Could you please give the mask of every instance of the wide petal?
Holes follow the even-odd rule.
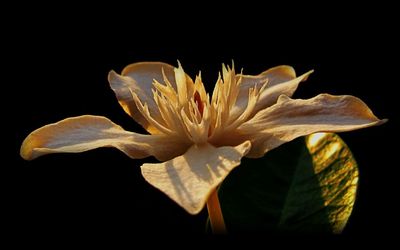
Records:
[[[310,71],[296,78],[295,70],[290,66],[282,65],[267,70],[256,76],[239,74],[235,76],[237,80],[241,79],[240,91],[236,103],[231,112],[231,117],[236,117],[241,114],[247,105],[249,89],[254,87],[261,88],[265,82],[267,82],[267,86],[262,92],[250,117],[254,116],[257,112],[274,104],[275,104],[279,96],[283,94],[288,96],[292,96],[300,82],[304,81],[308,78],[306,77],[314,71]]]
[[[145,164],[141,167],[144,178],[151,184],[166,194],[191,214],[198,214],[204,206],[210,194],[224,179],[232,169],[239,165],[242,157],[247,154],[251,146],[250,142],[247,141],[235,147],[223,147],[217,148],[209,144],[197,145],[192,146],[186,153],[171,160],[163,163],[155,164]]]
[[[355,97],[346,95],[340,96],[334,96],[326,94],[322,94],[313,98],[304,100],[300,99],[292,99],[283,95],[279,98],[277,104],[272,106],[257,113],[252,119],[241,125],[238,129],[238,133],[252,142],[252,149],[247,157],[261,157],[268,151],[294,139],[298,137],[318,132],[340,132],[353,130],[378,125],[383,123],[387,120],[381,120],[376,117],[364,102]]]
[[[160,83],[164,83],[165,77],[176,90],[175,70],[173,66],[162,62],[141,62],[128,65],[123,70],[121,76],[112,70],[109,74],[108,79],[111,87],[114,91],[117,97],[119,102],[125,111],[148,131],[154,135],[161,132],[147,120],[138,110],[134,99],[132,96],[132,92],[136,94],[143,104],[146,103],[149,109],[150,115],[158,122],[164,126],[163,121],[159,110],[153,98],[153,81],[155,80]],[[185,75],[188,82],[192,81],[189,76]]]
[[[160,160],[167,160],[172,158],[185,152],[190,145],[162,135],[144,135],[126,131],[121,127],[104,117],[98,116],[84,115],[65,119],[55,123],[47,125],[36,130],[29,134],[22,144],[20,152],[21,156],[27,160],[31,160],[43,155],[53,153],[74,153],[86,151],[101,147],[114,147],[120,150],[132,158],[142,158],[150,156],[154,156]]]

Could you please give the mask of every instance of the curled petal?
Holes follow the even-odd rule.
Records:
[[[280,95],[285,95],[290,97],[294,94],[300,82],[307,80],[308,76],[314,71],[311,70],[300,76],[284,82],[279,82],[269,81],[266,89],[261,93],[253,114],[255,114],[259,111],[272,105],[276,103]]]
[[[238,74],[235,79],[242,81],[238,98],[236,103],[231,113],[231,117],[236,117],[244,111],[248,101],[248,91],[255,86],[261,88],[266,81],[267,83],[266,89],[261,92],[256,105],[251,116],[254,116],[258,111],[268,107],[276,103],[277,100],[280,95],[284,94],[291,97],[297,88],[299,83],[306,80],[307,78],[313,71],[310,71],[296,78],[295,70],[291,66],[282,65],[267,70],[256,76]]]
[[[142,158],[150,156],[154,156],[160,160],[167,160],[184,153],[190,145],[186,143],[178,142],[172,138],[161,135],[144,135],[126,131],[121,127],[104,117],[98,116],[84,115],[65,119],[55,123],[47,125],[36,130],[29,134],[22,144],[20,152],[21,156],[27,160],[31,160],[43,155],[53,153],[73,153],[82,152],[101,147],[114,147],[120,150],[132,158]]]
[[[170,84],[176,91],[177,87],[175,77],[176,76],[174,67],[168,64],[160,62],[141,62],[137,63],[131,64],[124,68],[121,75],[119,75],[113,71],[110,72],[108,77],[111,88],[114,90],[119,102],[125,111],[131,116],[148,131],[153,134],[161,133],[158,129],[153,126],[138,110],[131,94],[132,92],[136,94],[142,103],[147,104],[151,116],[159,123],[164,123],[157,105],[153,98],[154,80],[159,83]],[[193,80],[182,71],[180,76],[186,76],[188,84]]]
[[[296,78],[296,74],[294,69],[290,66],[284,65],[280,65],[282,66],[277,66],[269,69],[256,76],[251,75],[247,75],[239,74],[235,76],[238,81],[242,77],[241,91],[245,91],[252,87],[256,84],[260,86],[267,81],[271,87],[281,83],[283,83]]]
[[[238,132],[251,141],[253,146],[251,151],[247,157],[262,157],[266,152],[298,137],[318,132],[343,132],[378,125],[383,123],[387,120],[381,120],[376,117],[364,102],[355,97],[346,95],[340,96],[334,96],[326,94],[322,94],[313,98],[304,100],[300,99],[292,99],[284,95],[280,96],[276,104],[259,112],[251,119],[238,128]]]
[[[144,164],[141,168],[143,177],[151,184],[163,192],[176,202],[191,214],[198,214],[204,206],[211,193],[224,179],[232,169],[239,165],[242,157],[247,154],[251,146],[250,142],[248,141],[234,147],[228,146],[217,148],[209,144],[194,145],[184,154],[164,163],[154,164]]]

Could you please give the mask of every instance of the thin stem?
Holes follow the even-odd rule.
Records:
[[[219,190],[215,189],[210,196],[207,202],[207,206],[209,215],[210,223],[212,231],[215,234],[226,234],[226,229],[224,221],[222,212],[219,201],[218,195],[218,191]]]

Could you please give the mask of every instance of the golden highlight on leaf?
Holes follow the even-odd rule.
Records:
[[[322,132],[320,133],[315,133],[308,136],[307,141],[307,145],[309,148],[314,147],[326,136],[329,134],[327,133]]]
[[[261,232],[322,233],[340,233],[346,224],[353,208],[356,194],[358,179],[357,165],[349,149],[339,136],[331,133],[316,133],[293,141],[273,150],[264,157],[257,159],[243,159],[240,167],[236,168],[221,185],[219,191],[219,196],[226,226],[228,232],[238,233]]]
[[[321,196],[324,200],[324,204],[329,211],[329,220],[332,226],[334,233],[339,233],[343,230],[352,211],[356,196],[357,187],[359,174],[356,162],[350,150],[340,137],[332,133],[319,133],[306,136],[306,145],[310,152],[313,161],[315,173],[318,179],[321,190]]]

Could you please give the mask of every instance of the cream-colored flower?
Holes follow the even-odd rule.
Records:
[[[141,170],[144,177],[148,182],[166,194],[191,214],[199,213],[210,195],[232,169],[239,165],[242,157],[262,157],[266,152],[298,137],[321,131],[330,132],[341,132],[373,126],[382,123],[360,99],[352,96],[335,96],[323,94],[307,100],[290,98],[300,82],[306,80],[312,70],[296,78],[294,69],[289,66],[279,66],[268,70],[257,76],[238,74],[232,69],[223,66],[221,75],[218,79],[211,97],[206,92],[200,75],[193,81],[184,71],[180,64],[178,68],[160,62],[143,62],[128,65],[120,75],[113,71],[109,72],[109,82],[124,110],[146,129],[150,134],[145,135],[126,131],[105,117],[88,115],[69,118],[33,131],[24,141],[21,148],[21,156],[25,159],[30,160],[45,154],[60,152],[81,152],[101,147],[116,147],[131,158],[141,158],[152,156],[163,162],[155,164],[142,164]]]

